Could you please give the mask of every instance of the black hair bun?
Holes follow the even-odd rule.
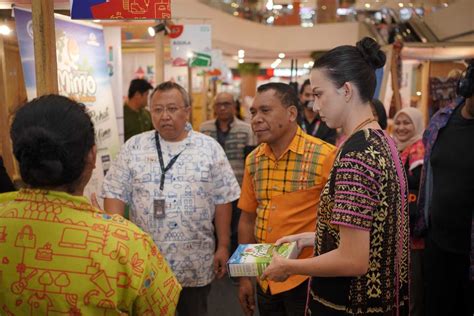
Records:
[[[380,49],[380,45],[373,39],[369,37],[365,37],[356,43],[356,47],[361,54],[365,61],[375,69],[382,68],[385,64],[386,60],[386,56],[384,52]]]
[[[14,153],[20,165],[21,176],[26,183],[36,187],[60,185],[63,181],[63,172],[65,168],[66,154],[62,147],[46,129],[39,127],[31,127],[25,129],[15,145]]]

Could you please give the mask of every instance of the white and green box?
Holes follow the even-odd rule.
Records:
[[[272,259],[274,248],[283,257],[292,259],[298,257],[298,251],[296,243],[297,242],[285,243],[279,246],[275,246],[274,244],[240,244],[227,263],[229,275],[232,277],[241,277],[246,276],[250,277],[255,276],[260,276],[268,265],[269,265]]]

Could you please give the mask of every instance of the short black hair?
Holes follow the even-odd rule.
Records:
[[[275,91],[275,96],[277,96],[284,107],[295,106],[298,110],[299,105],[299,101],[297,96],[293,87],[288,84],[276,82],[271,82],[259,86],[257,90],[258,93],[262,93],[271,90]]]
[[[300,88],[300,95],[303,94],[306,86],[310,85],[310,80],[308,79],[306,79],[303,83]]]
[[[128,92],[128,98],[131,99],[137,92],[141,94],[142,94],[149,90],[153,89],[153,87],[147,80],[143,79],[133,79],[130,83],[129,89]]]
[[[385,52],[381,51],[380,46],[376,41],[369,37],[365,37],[353,46],[347,45],[339,46],[329,51],[316,60],[312,69],[320,69],[331,79],[338,88],[342,87],[346,82],[352,82],[358,91],[362,102],[369,102],[373,98],[376,86],[376,79],[375,70],[381,67],[385,64],[386,58]]]
[[[180,85],[174,82],[170,81],[166,81],[156,86],[156,87],[153,91],[150,98],[152,98],[155,93],[159,91],[160,92],[168,91],[171,90],[176,89],[181,95],[182,96],[185,107],[189,107],[191,104],[189,96],[186,90]]]
[[[74,191],[73,187],[82,174],[85,167],[87,155],[95,143],[95,135],[93,123],[84,105],[66,97],[58,95],[45,95],[32,100],[20,108],[16,113],[11,127],[10,134],[12,141],[14,154],[19,163],[20,171],[23,181],[34,188],[50,188],[67,185],[70,191]]]

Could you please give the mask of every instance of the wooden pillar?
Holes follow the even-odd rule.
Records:
[[[5,45],[4,40],[2,36],[0,36],[0,105],[0,126],[3,126],[0,129],[0,139],[1,151],[4,165],[9,174],[12,179],[13,177],[14,163],[11,142],[9,133],[10,129],[10,124],[9,120],[10,116],[8,109],[8,99],[7,97],[8,93],[7,89],[8,89],[7,67],[6,62]]]
[[[391,104],[388,115],[391,119],[402,107],[400,91],[400,83],[401,79],[399,75],[399,67],[401,67],[401,50],[403,46],[400,41],[396,41],[393,45],[392,55],[391,56],[390,65],[391,81],[393,94]]]
[[[57,64],[56,53],[55,31],[54,18],[54,5],[53,1],[32,1],[32,13],[34,45],[35,65],[36,80],[37,96],[54,93],[54,94],[58,94]]]
[[[241,76],[241,95],[242,99],[243,99],[248,96],[253,97],[255,96],[257,87],[257,75],[253,74],[245,74]]]
[[[27,97],[18,45],[15,36],[0,36],[0,138],[1,154],[3,158],[5,167],[9,175],[12,180],[20,179],[20,175],[17,163],[13,155],[10,136],[10,127],[14,113],[17,109],[27,101]]]
[[[157,85],[161,84],[164,80],[164,58],[164,40],[165,36],[164,32],[160,32],[155,35],[155,63],[156,67],[155,74],[155,84]]]

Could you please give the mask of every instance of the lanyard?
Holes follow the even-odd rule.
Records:
[[[157,149],[160,166],[161,170],[160,187],[160,191],[163,191],[164,187],[165,177],[166,172],[172,167],[182,152],[182,151],[175,156],[171,159],[166,167],[164,165],[163,155],[162,153],[160,141],[158,132],[156,132],[155,136],[155,140]]]

